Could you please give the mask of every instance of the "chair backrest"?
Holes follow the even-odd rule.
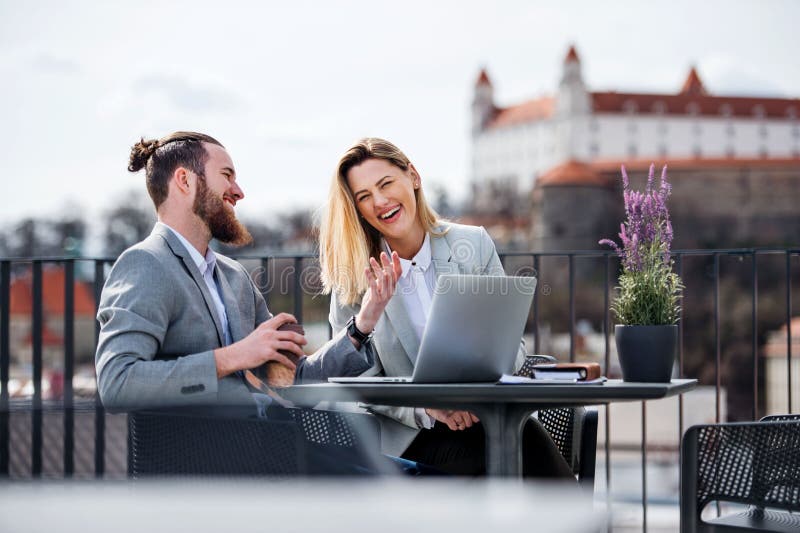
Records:
[[[301,426],[305,441],[321,444],[330,444],[348,448],[355,447],[365,447],[369,445],[374,445],[376,449],[380,449],[380,425],[375,417],[367,414],[297,408],[286,409],[292,420]],[[364,440],[375,440],[368,443]]]
[[[730,502],[795,511],[800,511],[800,420],[795,418],[787,421],[769,421],[695,426],[688,429],[683,438],[681,453],[681,515],[682,531],[699,531],[693,524],[699,524],[702,511],[707,504],[714,501]]]
[[[549,434],[581,484],[589,489],[593,489],[596,461],[597,431],[598,419],[596,410],[579,407],[540,410],[537,417]],[[534,365],[558,362],[554,357],[546,355],[528,355],[520,369],[516,374],[521,376],[532,377]]]
[[[776,415],[771,415],[765,416],[760,419],[761,422],[769,422],[792,421],[800,421],[800,414],[778,414]]]
[[[266,476],[315,475],[371,475],[391,472],[373,451],[379,449],[377,422],[369,415],[297,408],[268,410],[268,419],[243,416],[240,410],[227,411],[223,408],[216,407],[208,414],[196,408],[143,411],[129,414],[129,473],[131,477],[187,475]]]
[[[574,408],[548,409],[539,411],[538,418],[581,483],[589,488],[593,488],[596,461],[597,429],[597,410],[578,407]]]
[[[192,412],[172,411],[145,411],[128,414],[129,477],[138,478],[152,476],[197,476],[201,475],[234,476],[281,476],[298,474],[305,471],[305,443],[299,426],[290,422],[269,422],[251,418],[208,416]]]

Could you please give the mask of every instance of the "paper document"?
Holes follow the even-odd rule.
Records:
[[[522,376],[503,374],[498,381],[498,384],[519,384],[542,385],[601,385],[608,379],[603,376],[599,378],[592,380],[564,379],[534,379]]]

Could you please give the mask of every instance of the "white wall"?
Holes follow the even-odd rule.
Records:
[[[503,178],[516,177],[522,187],[532,186],[535,176],[565,161],[571,156],[580,160],[652,158],[659,161],[699,157],[704,158],[760,158],[763,154],[770,158],[786,158],[800,156],[800,120],[744,118],[642,115],[605,113],[562,119],[550,119],[485,131],[474,137],[472,161],[472,180],[479,183]]]

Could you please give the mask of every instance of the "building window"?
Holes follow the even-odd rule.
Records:
[[[593,118],[592,118],[589,123],[589,127],[590,131],[595,132],[599,131],[599,125],[597,120]]]
[[[599,147],[597,143],[592,143],[589,148],[589,150],[591,157],[597,157],[599,153]]]
[[[792,129],[792,136],[795,138],[800,138],[800,126],[796,125],[798,124],[793,124]]]
[[[637,103],[633,100],[626,100],[623,104],[623,111],[629,114],[633,114],[637,112],[638,108],[638,107]]]
[[[664,144],[660,144],[658,149],[660,157],[665,158],[668,156],[668,150],[666,145]]]
[[[694,145],[693,150],[693,157],[696,158],[701,158],[702,156],[702,151],[700,146],[698,145]]]
[[[792,157],[795,158],[800,158],[800,147],[799,149],[796,145],[793,149],[792,153]]]
[[[637,148],[635,144],[630,144],[628,147],[628,156],[632,158],[636,158],[637,156]]]
[[[659,123],[658,130],[659,132],[662,136],[666,134],[668,130],[668,126],[666,121],[662,121]]]
[[[636,122],[632,121],[628,123],[628,125],[627,129],[629,133],[636,133],[637,129],[637,125]]]
[[[759,127],[759,134],[762,139],[767,138],[768,134],[768,129],[766,125],[762,123]]]
[[[731,117],[733,113],[731,104],[723,104],[720,108],[720,114],[725,117]]]
[[[797,111],[795,107],[789,107],[786,112],[787,119],[788,118],[793,120],[797,118]]]
[[[659,100],[659,101],[654,102],[653,106],[652,107],[653,112],[659,115],[662,115],[666,113],[667,109],[665,102]]]
[[[768,158],[768,152],[767,147],[762,145],[759,151],[759,154],[760,158],[764,159]]]
[[[735,128],[733,123],[728,123],[726,127],[726,132],[729,137],[734,137],[735,135]]]
[[[726,148],[726,156],[729,158],[734,158],[735,156],[735,150],[733,146],[732,145],[728,145]]]
[[[694,116],[698,115],[700,111],[700,105],[695,102],[691,102],[686,106],[686,111],[689,115]]]
[[[698,136],[701,135],[702,131],[702,127],[700,123],[698,122],[697,122],[693,124],[693,130],[694,134]]]
[[[757,118],[764,118],[765,116],[765,109],[763,105],[759,104],[753,107],[753,115]]]

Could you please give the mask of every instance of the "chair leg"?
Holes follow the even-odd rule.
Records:
[[[597,410],[593,409],[586,409],[583,420],[581,435],[580,454],[578,480],[582,487],[593,493],[596,462],[598,415]]]

